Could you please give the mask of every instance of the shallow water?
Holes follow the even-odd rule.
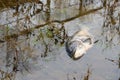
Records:
[[[30,74],[28,73],[23,77],[21,78],[24,80],[30,79],[31,80],[35,80],[33,79],[40,80],[62,80],[83,80],[84,76],[87,75],[87,71],[89,68],[90,72],[89,80],[118,80],[120,75],[120,71],[118,66],[118,62],[117,62],[119,58],[119,50],[120,46],[118,45],[111,48],[105,48],[105,44],[99,42],[95,44],[94,45],[89,51],[88,49],[87,53],[79,60],[75,61],[68,57],[67,53],[66,53],[64,45],[62,47],[58,47],[60,48],[54,50],[51,54],[54,54],[42,59],[38,59],[37,64],[35,64]],[[72,27],[74,26],[73,22],[74,23],[80,22],[82,24],[83,24],[89,27],[89,30],[94,37],[95,40],[100,40],[102,35],[101,36],[102,31],[100,23],[100,21],[102,25],[102,17],[98,16],[99,15],[94,15],[94,18],[87,20],[83,23],[78,19],[75,20],[66,24],[65,25],[66,30],[68,30],[68,34],[71,35],[79,29],[79,26],[78,29],[76,27]],[[107,59],[111,59],[116,61],[114,62],[112,62]],[[18,76],[17,78],[19,77],[19,73],[17,76]]]
[[[75,32],[79,31],[81,27],[89,30],[89,31],[94,38],[95,43],[92,48],[88,50],[84,56],[80,59],[76,61],[72,60],[67,54],[64,43],[63,44],[59,43],[59,40],[63,40],[62,39],[58,39],[58,35],[54,37],[58,40],[57,46],[56,44],[55,46],[54,39],[49,31],[49,33],[45,36],[47,29],[48,25],[43,27],[43,28],[38,29],[34,29],[32,33],[29,35],[21,35],[15,39],[11,39],[11,41],[7,41],[3,43],[0,43],[0,78],[4,77],[8,73],[12,73],[12,69],[14,71],[13,67],[17,64],[17,67],[18,71],[17,71],[15,76],[15,80],[119,80],[120,78],[120,59],[119,61],[120,56],[120,52],[119,50],[120,48],[118,35],[115,32],[115,35],[110,32],[109,27],[107,27],[107,31],[103,26],[103,25],[105,21],[105,17],[101,16],[101,12],[103,15],[104,9],[99,10],[101,11],[97,11],[91,14],[89,14],[85,15],[64,23],[65,33],[69,36],[73,35]],[[62,20],[75,16],[74,12],[75,10],[75,13],[79,12],[78,9],[74,10],[75,7],[78,8],[78,6],[74,6],[67,9],[65,9],[59,13],[59,10],[55,9],[55,11],[53,10],[51,15],[51,19],[55,19]],[[33,27],[39,24],[44,23],[45,23],[45,19],[44,18],[41,21],[41,14],[43,18],[45,15],[46,14],[42,13],[31,18],[31,22],[35,25],[31,25],[30,27]],[[0,14],[4,16],[0,19],[1,25],[3,25],[9,22],[10,20],[5,20],[6,18],[5,14]],[[118,15],[119,10],[119,6],[114,14],[114,16]],[[52,26],[62,27],[60,23],[57,23]],[[111,35],[114,35],[112,43],[108,41],[111,39]],[[17,56],[18,54],[18,58],[18,62],[13,58]],[[15,23],[7,25],[10,27],[16,25],[14,24]],[[12,33],[14,33],[14,28],[16,28],[17,27],[12,27]],[[117,23],[117,21],[116,25],[119,25],[119,19]],[[20,30],[25,30],[19,26]],[[11,19],[13,20],[13,21],[17,19],[15,18]],[[56,32],[60,30],[56,28]],[[73,13],[74,14],[69,14],[73,11],[74,9]],[[81,23],[81,26],[76,25]],[[5,59],[10,58],[10,61]],[[4,74],[2,77],[2,71],[4,71],[3,74]],[[14,56],[10,54],[15,53]],[[96,4],[97,7],[100,4]],[[20,18],[24,16],[19,16]],[[114,29],[112,29],[113,31],[114,33]],[[57,16],[60,15],[62,16]],[[23,22],[22,20],[21,23]],[[107,25],[107,20],[106,23]],[[2,31],[1,34],[2,36]],[[10,49],[7,48],[9,47]],[[7,64],[10,63],[12,64]]]

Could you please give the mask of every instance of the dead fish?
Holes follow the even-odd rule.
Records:
[[[91,36],[91,34],[86,30],[79,30],[81,31],[77,31],[73,36],[70,36],[66,42],[65,46],[66,50],[67,53],[69,57],[70,57],[74,60],[77,60],[81,58],[86,52],[86,51],[92,47],[94,42],[93,41],[93,36]]]

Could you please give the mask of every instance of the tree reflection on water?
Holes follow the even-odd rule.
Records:
[[[116,45],[119,45],[120,41],[116,42],[115,38],[119,39],[120,35],[120,18],[119,7],[120,3],[119,0],[91,0],[43,0],[37,1],[39,0],[31,0],[25,1],[27,0],[22,0],[22,2],[15,2],[11,0],[11,3],[6,4],[5,0],[1,0],[0,5],[1,3],[0,14],[1,17],[0,22],[1,20],[0,27],[0,45],[1,49],[5,49],[7,51],[2,52],[1,50],[0,54],[5,53],[6,53],[6,57],[5,65],[0,67],[6,67],[6,69],[2,68],[0,68],[0,79],[3,80],[14,80],[16,73],[19,71],[23,72],[24,70],[28,72],[30,72],[31,68],[31,65],[37,60],[38,56],[38,53],[36,56],[35,52],[36,48],[39,49],[40,56],[43,58],[49,55],[49,52],[55,51],[53,50],[63,45],[65,42],[68,36],[65,29],[65,23],[69,22],[86,15],[93,14],[98,11],[103,10],[103,12],[101,13],[104,20],[102,28],[103,30],[102,35],[103,39],[102,42],[108,47]],[[97,6],[98,3],[101,3],[100,6]],[[1,55],[0,59],[2,59]],[[119,65],[120,67],[120,63],[119,61]],[[87,80],[89,79],[85,79],[83,80]]]

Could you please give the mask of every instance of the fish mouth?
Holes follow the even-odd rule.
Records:
[[[66,42],[65,49],[66,47],[66,51],[68,55],[68,56],[74,60],[77,60],[81,58],[84,54],[81,55],[77,57],[75,57],[76,50],[77,48],[76,47],[78,47],[79,43],[81,46],[84,46],[81,41],[74,41],[70,42]],[[74,45],[74,47],[70,46],[73,45]],[[76,46],[74,44],[78,44]]]
[[[75,57],[75,52],[74,54],[72,53],[68,53],[68,56],[73,60],[77,60],[83,57],[84,55],[84,54],[78,57]]]
[[[71,51],[69,50],[67,46],[66,45],[66,50],[68,55],[72,60],[76,60],[81,59],[84,55],[85,54],[80,55],[82,56],[76,57],[75,56],[76,49],[74,49]]]
[[[74,60],[77,60],[82,58],[84,55],[83,53],[82,55],[76,58],[75,56],[74,58],[74,54],[71,58]]]

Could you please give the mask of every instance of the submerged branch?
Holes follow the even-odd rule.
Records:
[[[41,25],[38,25],[34,28],[39,28],[44,26],[55,22],[58,23],[65,23],[73,20],[82,16],[84,16],[95,12],[102,9],[104,7],[101,7],[87,11],[83,13],[79,13],[79,14],[73,17],[67,19],[61,20],[56,20],[50,21],[46,23]]]
[[[5,36],[3,39],[6,41],[10,39],[11,38],[15,38],[21,35],[26,35],[30,33],[36,29],[40,28],[52,23],[65,23],[71,21],[80,17],[83,16],[90,14],[102,9],[104,7],[99,7],[95,9],[92,9],[83,13],[79,13],[79,14],[73,17],[67,19],[61,20],[57,20],[49,21],[44,24],[42,24],[38,25],[33,28],[28,29],[18,32],[20,33],[16,33],[9,35]]]

